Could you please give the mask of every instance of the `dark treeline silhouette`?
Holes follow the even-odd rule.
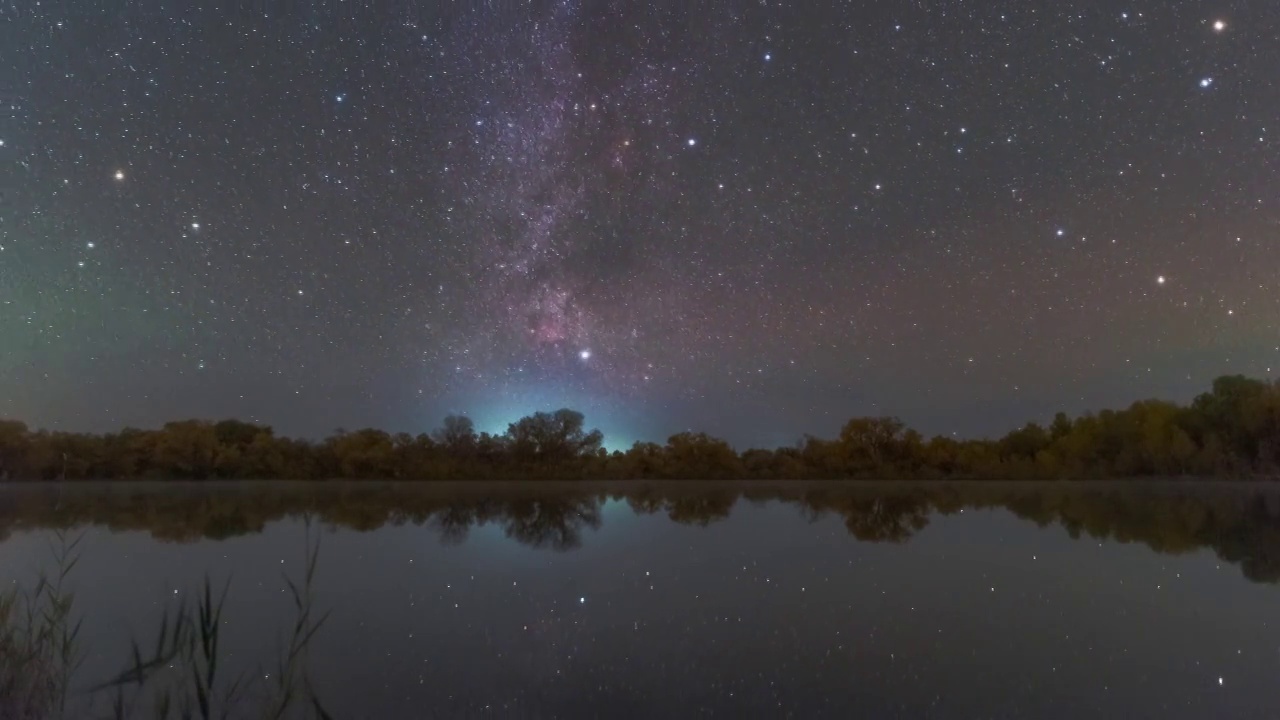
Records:
[[[500,435],[477,433],[468,417],[450,416],[433,434],[393,434],[374,429],[339,431],[319,442],[278,437],[271,428],[235,420],[170,422],[157,430],[128,429],[103,435],[31,430],[19,421],[0,421],[0,479],[392,479],[405,480],[518,479],[1066,479],[1174,476],[1258,477],[1280,475],[1280,383],[1230,376],[1216,379],[1211,389],[1186,406],[1155,400],[1140,401],[1123,410],[1089,413],[1073,419],[1060,412],[1047,428],[1032,422],[998,439],[925,438],[893,417],[857,418],[848,421],[835,439],[805,438],[794,447],[737,451],[726,442],[703,433],[685,432],[671,436],[664,445],[640,441],[625,451],[606,452],[600,431],[586,429],[582,413],[566,409],[521,418]]]
[[[414,484],[375,481],[322,483],[88,483],[69,490],[50,484],[12,485],[0,491],[0,542],[13,533],[41,529],[65,530],[98,524],[114,531],[146,531],[159,540],[178,542],[227,538],[260,532],[271,522],[308,517],[335,528],[369,532],[385,526],[413,525],[432,529],[443,543],[463,543],[473,528],[495,524],[512,540],[528,546],[558,551],[573,550],[604,523],[604,505],[610,501],[624,502],[637,515],[662,515],[677,524],[707,526],[727,519],[740,503],[784,503],[811,521],[837,516],[852,537],[865,542],[905,542],[927,527],[932,517],[971,510],[1002,509],[1042,526],[1063,525],[1071,535],[1143,543],[1157,552],[1175,554],[1208,548],[1256,582],[1280,582],[1280,495],[1268,486],[1221,484],[1084,483],[930,482],[909,483],[794,481],[467,483]]]

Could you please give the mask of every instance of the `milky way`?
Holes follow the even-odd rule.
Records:
[[[634,253],[635,236],[646,238],[650,247],[661,247],[665,224],[636,216],[641,203],[670,204],[679,186],[669,165],[680,140],[667,111],[676,68],[660,68],[641,52],[625,60],[620,72],[604,73],[595,64],[576,61],[572,42],[581,17],[576,4],[566,2],[545,15],[499,22],[486,15],[461,25],[442,54],[457,59],[450,72],[481,79],[468,102],[474,109],[472,127],[456,140],[455,184],[446,190],[448,220],[471,238],[463,277],[485,307],[485,325],[457,328],[455,366],[482,376],[493,369],[506,380],[542,376],[587,386],[594,392],[633,391],[655,373],[640,334],[688,324],[677,294],[658,295],[654,288],[678,289],[677,274],[662,252]],[[573,367],[591,359],[590,368]]]
[[[986,434],[1054,413],[1120,405],[1151,395],[1184,400],[1225,372],[1269,377],[1280,362],[1277,141],[1280,5],[1176,2],[1124,8],[1099,1],[1003,3],[761,3],[503,2],[447,4],[261,3],[243,11],[150,0],[109,7],[88,0],[34,4],[0,2],[0,413],[70,430],[156,424],[175,417],[239,416],[308,435],[362,424],[418,433],[449,412],[468,412],[491,431],[531,410],[579,407],[614,446],[694,427],[746,444],[791,444],[803,433],[831,434],[850,415],[892,413],[929,433]]]

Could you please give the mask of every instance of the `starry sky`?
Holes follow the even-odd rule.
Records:
[[[1267,2],[815,2],[578,1],[219,3],[2,0],[0,4],[0,414],[63,430],[103,430],[188,417],[242,417],[305,436],[365,425],[420,433],[459,411],[490,432],[533,410],[577,407],[613,448],[694,428],[746,445],[790,445],[805,432],[829,436],[851,415],[894,414],[927,433],[996,434],[1025,421],[1158,396],[1184,401],[1226,372],[1271,377],[1280,362],[1279,4]]]

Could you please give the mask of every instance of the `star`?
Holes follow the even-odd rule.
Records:
[[[1161,275],[1156,278],[1157,285],[1158,284],[1163,286],[1166,282],[1166,277],[1162,275]]]
[[[1200,80],[1199,85],[1202,88],[1208,88],[1214,83],[1214,79],[1211,77],[1205,77]]]
[[[121,170],[117,170],[114,175],[114,179],[117,181],[123,181],[125,178],[125,173]]]
[[[199,223],[197,222],[193,222],[190,224],[190,228],[194,231],[198,231],[201,227]]]
[[[696,146],[697,142],[698,141],[694,138],[689,138],[687,141],[687,145],[691,147]]]
[[[1056,233],[1055,233],[1057,237],[1063,237],[1065,234],[1065,230],[1060,228],[1056,230]]]
[[[1213,24],[1213,30],[1219,33],[1223,32],[1227,26],[1224,20],[1216,20]]]
[[[772,57],[771,53],[765,53],[764,58],[765,61],[767,62],[771,61]]]
[[[588,349],[584,349],[579,352],[579,356],[581,360],[585,361],[590,359],[592,355],[591,351]]]

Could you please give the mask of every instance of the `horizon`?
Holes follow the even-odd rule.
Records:
[[[662,445],[680,432],[704,433],[710,437],[725,442],[738,453],[757,449],[773,451],[799,446],[808,438],[830,440],[838,436],[840,426],[851,420],[869,418],[891,418],[902,421],[905,429],[918,431],[925,440],[941,437],[962,441],[995,442],[1008,435],[1031,425],[1047,429],[1058,412],[1073,420],[1107,411],[1122,412],[1141,402],[1157,402],[1170,403],[1187,410],[1196,396],[1212,394],[1214,387],[1208,386],[1186,400],[1156,397],[1139,398],[1110,407],[1090,408],[1078,413],[1056,411],[1043,418],[1025,420],[996,433],[963,435],[957,432],[939,433],[923,431],[907,419],[892,415],[851,415],[839,421],[835,430],[827,434],[801,433],[792,441],[773,444],[740,444],[729,438],[704,429],[690,427],[673,430],[659,437],[622,438],[612,441],[610,432],[584,413],[584,429],[600,430],[603,436],[601,447],[610,452],[624,452],[639,443],[652,443]],[[381,426],[337,425],[324,432],[313,434],[292,433],[278,425],[258,419],[204,416],[174,417],[151,426],[125,425],[99,430],[83,430],[29,425],[29,430],[104,435],[131,429],[146,431],[162,430],[166,423],[195,421],[215,424],[224,421],[241,422],[272,430],[278,436],[317,444],[342,432],[373,430],[391,434],[406,433],[412,436],[432,435],[440,428],[446,416],[439,418],[433,426],[411,430]],[[552,413],[558,410],[570,410],[581,413],[580,408],[544,406],[514,415],[507,421],[482,420],[463,411],[448,414],[462,417],[472,422],[476,434],[487,434],[493,437],[506,437],[514,423],[539,413]],[[1280,377],[1250,378],[1241,374],[1214,378],[1242,378],[1248,381],[1280,387]],[[0,422],[11,420],[26,422],[23,418],[0,416]]]

